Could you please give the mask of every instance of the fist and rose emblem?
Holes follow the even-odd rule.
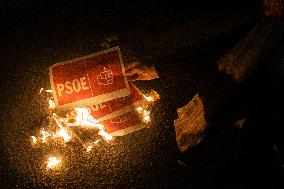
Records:
[[[102,71],[101,71],[99,75],[97,75],[97,81],[99,85],[104,85],[104,86],[113,84],[113,73],[111,69],[109,69],[108,62],[107,58],[103,57],[101,57],[99,61],[99,65],[100,65]]]
[[[99,85],[109,85],[113,84],[113,75],[112,71],[108,68],[104,66],[102,69],[102,72],[98,75],[97,76],[97,81]]]
[[[97,74],[97,81],[99,85],[104,85],[104,86],[113,84],[113,72],[106,66],[105,65],[102,69],[102,70],[98,76]],[[116,119],[110,119],[111,123],[121,123],[127,121],[127,120],[126,116],[121,116]]]

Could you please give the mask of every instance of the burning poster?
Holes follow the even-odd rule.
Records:
[[[58,63],[49,68],[51,85],[56,106],[62,109],[71,109],[77,107],[87,106],[91,104],[98,104],[119,98],[125,97],[130,95],[128,83],[124,75],[124,67],[119,47],[116,47],[76,59],[64,62]]]
[[[52,171],[60,171],[63,169],[68,169],[67,162],[68,158],[64,157],[67,149],[74,146],[75,143],[81,144],[88,156],[101,146],[111,145],[116,141],[115,138],[128,134],[146,127],[151,121],[151,107],[155,101],[159,99],[159,94],[152,89],[144,94],[137,88],[132,83],[128,83],[124,76],[124,69],[119,48],[115,47],[107,50],[92,54],[88,56],[65,62],[56,64],[50,68],[50,78],[52,90],[40,88],[39,93],[48,108],[46,113],[49,114],[43,122],[41,127],[34,132],[30,138],[32,147],[37,152],[43,148],[47,148],[48,154],[45,155],[45,159],[44,166],[40,169],[44,169],[48,174]]]
[[[129,85],[131,94],[130,96],[125,97],[113,100],[96,105],[89,106],[86,108],[90,113],[90,115],[94,117],[103,124],[107,132],[114,136],[121,136],[133,132],[142,128],[146,126],[142,120],[144,120],[143,112],[139,113],[139,109],[148,104],[148,102],[143,96],[140,90],[130,83]]]
[[[131,111],[136,107],[134,106],[140,106],[144,104],[148,103],[143,96],[140,90],[130,83],[129,85],[130,89],[131,95],[126,97],[116,99],[106,102],[102,102],[104,103],[88,106],[86,107],[90,112],[91,115],[100,121],[101,121],[115,117],[116,117]]]
[[[108,120],[102,121],[102,123],[105,127],[107,133],[109,133],[113,136],[120,136],[125,135],[138,130],[145,127],[145,125],[140,119],[138,115],[135,110],[134,108],[132,111],[127,113]]]
[[[95,142],[103,139],[107,141],[112,139],[112,136],[121,136],[138,130],[145,127],[150,121],[150,112],[148,109],[149,104],[157,99],[150,93],[144,96],[141,91],[131,83],[128,83],[124,76],[124,67],[120,52],[119,47],[115,47],[94,54],[73,60],[56,64],[50,67],[50,78],[52,89],[53,97],[55,104],[50,97],[50,120],[54,120],[50,126],[49,132],[44,131],[44,139],[50,138],[50,136],[57,138],[60,137],[65,140],[66,136],[59,132],[60,130],[68,131],[67,134],[71,136],[72,133],[80,139],[84,147],[86,148]],[[59,112],[67,113],[65,116]],[[60,113],[63,117],[56,116]]]

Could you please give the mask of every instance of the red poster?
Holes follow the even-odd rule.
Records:
[[[115,47],[110,49],[69,61],[58,63],[50,67],[50,77],[52,90],[56,105],[60,108],[65,109],[71,109],[77,107],[87,106],[91,104],[100,104],[115,99],[125,97],[130,95],[128,83],[124,75],[124,67],[119,47]]]
[[[140,90],[131,84],[129,85],[130,89],[131,95],[126,97],[115,99],[110,101],[95,105],[87,106],[92,116],[100,121],[101,121],[115,117],[133,110],[134,106],[134,105],[138,105],[141,103],[147,103],[142,101],[144,100],[144,99]]]
[[[120,136],[125,135],[138,130],[146,126],[142,123],[134,109],[132,111],[114,118],[103,121],[102,124],[105,126],[106,132],[110,133],[113,136]]]

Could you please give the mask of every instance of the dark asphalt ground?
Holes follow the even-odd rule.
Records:
[[[206,140],[183,157],[186,165],[180,165],[176,163],[179,156],[174,153],[176,149],[171,130],[175,116],[175,110],[168,107],[168,103],[163,100],[153,107],[155,121],[150,128],[141,130],[130,135],[116,140],[113,145],[103,144],[90,154],[86,154],[78,143],[72,143],[62,148],[58,149],[57,153],[63,153],[67,159],[66,167],[61,171],[53,173],[46,173],[42,168],[43,160],[50,151],[56,147],[52,145],[42,149],[32,149],[29,142],[29,138],[41,125],[46,115],[43,100],[38,97],[37,93],[40,88],[48,88],[49,84],[48,67],[58,62],[75,58],[101,50],[100,44],[105,36],[119,34],[121,44],[125,46],[126,51],[143,58],[147,61],[147,56],[155,56],[150,49],[157,49],[150,45],[155,44],[151,39],[159,40],[160,33],[168,30],[173,31],[186,22],[199,23],[202,27],[192,28],[193,33],[210,36],[210,31],[204,30],[198,19],[205,20],[218,13],[215,18],[224,18],[222,11],[229,12],[233,16],[235,10],[241,9],[237,5],[242,2],[224,4],[229,8],[224,10],[219,2],[203,5],[204,1],[187,6],[173,1],[157,3],[153,2],[110,3],[105,1],[87,2],[78,1],[59,3],[55,1],[15,1],[1,2],[1,113],[1,145],[0,172],[1,188],[254,188],[258,186],[268,188],[282,188],[279,184],[283,184],[283,174],[280,169],[279,160],[271,141],[275,141],[280,144],[282,138],[280,126],[283,125],[281,105],[281,92],[269,93],[270,81],[260,81],[261,85],[251,89],[252,85],[244,86],[248,91],[248,96],[257,96],[255,102],[251,102],[251,106],[256,108],[252,112],[244,131],[236,129],[225,129],[213,140]],[[146,82],[137,84],[143,88],[154,88],[160,91],[159,82]],[[166,47],[161,54],[171,52]],[[218,23],[212,31],[218,30]],[[261,79],[263,76],[257,76],[255,80]],[[284,53],[280,48],[277,53]],[[258,91],[264,91],[261,96]],[[278,146],[281,154],[283,150]],[[256,105],[260,102],[264,104]]]

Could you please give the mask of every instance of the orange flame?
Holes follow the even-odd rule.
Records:
[[[101,124],[99,124],[99,121],[93,118],[90,114],[88,110],[89,109],[83,108],[75,108],[75,110],[77,114],[76,118],[76,122],[75,126],[90,126],[98,128],[100,130],[98,134],[102,136],[105,140],[109,141],[113,138],[109,133],[105,132],[104,126]]]
[[[144,110],[143,113],[143,120],[146,124],[147,123],[151,121],[150,114],[151,112],[147,110]]]
[[[37,138],[35,136],[31,136],[32,142],[35,143],[37,142]]]
[[[60,128],[60,129],[56,134],[56,136],[61,137],[63,138],[65,142],[69,142],[71,139],[71,137],[64,128]]]
[[[52,93],[52,91],[53,90],[49,89],[44,91],[48,92],[46,93]]]
[[[44,89],[42,87],[39,92],[40,95]]]
[[[49,99],[49,107],[50,109],[54,109],[55,108],[55,104],[53,100]]]
[[[102,136],[102,138],[103,136],[105,140],[109,141],[113,139],[112,135],[111,135],[108,133],[102,130],[101,131],[100,130],[98,134]]]
[[[148,93],[147,95],[143,94],[144,98],[149,102],[154,102],[158,100],[159,98],[160,100],[160,96],[159,95],[155,90],[151,89]]]
[[[152,96],[148,96],[143,94],[144,98],[148,101],[150,102],[154,102],[154,98]]]
[[[142,113],[143,112],[143,108],[142,107],[138,107],[135,109],[139,112],[137,113]]]
[[[93,118],[90,114],[88,110],[89,109],[83,108],[75,108],[75,111],[77,115],[76,116],[76,121],[75,125],[73,124],[69,124],[69,126],[91,126],[96,127],[101,130],[104,130],[104,126],[101,124],[99,124],[99,121]]]
[[[44,143],[48,140],[46,139],[51,135],[43,129],[41,131],[42,136],[41,140],[42,138],[42,143]]]
[[[89,145],[86,150],[88,151],[86,152],[90,152],[93,148],[93,146],[91,145]]]

